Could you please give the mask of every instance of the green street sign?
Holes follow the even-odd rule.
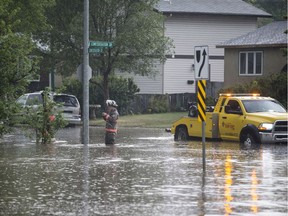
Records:
[[[112,42],[102,41],[90,41],[90,47],[106,47],[111,48],[112,46]]]
[[[89,47],[88,50],[89,53],[99,53],[103,52],[103,48],[99,47],[91,47],[93,48]]]

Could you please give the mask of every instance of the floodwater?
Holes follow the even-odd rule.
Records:
[[[206,171],[204,175],[202,160],[202,146],[201,141],[175,142],[171,134],[167,133],[162,129],[120,128],[116,145],[110,146],[104,146],[104,128],[90,127],[90,144],[85,146],[80,143],[81,127],[63,129],[58,132],[56,142],[48,145],[37,145],[28,139],[19,131],[0,139],[0,215],[69,215],[90,215],[133,216],[206,215],[287,215],[287,145],[264,145],[257,149],[241,149],[238,143],[226,142],[206,142]]]

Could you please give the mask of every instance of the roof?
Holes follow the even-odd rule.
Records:
[[[287,47],[287,34],[285,33],[287,30],[287,21],[276,21],[257,29],[256,30],[246,34],[233,39],[231,39],[220,44],[215,47],[219,48],[235,48],[239,47],[243,48],[247,47]]]
[[[203,14],[238,15],[253,16],[262,17],[271,17],[271,14],[268,13],[245,2],[241,0],[160,0],[156,9],[164,13],[182,13]]]

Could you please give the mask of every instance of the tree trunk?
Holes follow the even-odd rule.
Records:
[[[104,104],[106,100],[109,99],[109,82],[108,77],[109,77],[107,73],[105,73],[103,77],[103,86]]]

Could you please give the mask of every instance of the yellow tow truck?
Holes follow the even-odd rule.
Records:
[[[218,101],[213,109],[209,108],[206,111],[205,137],[209,139],[239,141],[247,145],[266,143],[287,143],[288,137],[287,129],[288,117],[287,112],[283,106],[276,100],[270,97],[263,97],[258,94],[220,94]],[[202,122],[198,121],[197,106],[193,106],[189,111],[188,116],[183,117],[173,123],[171,130],[175,140],[187,140],[190,138],[202,137]]]

